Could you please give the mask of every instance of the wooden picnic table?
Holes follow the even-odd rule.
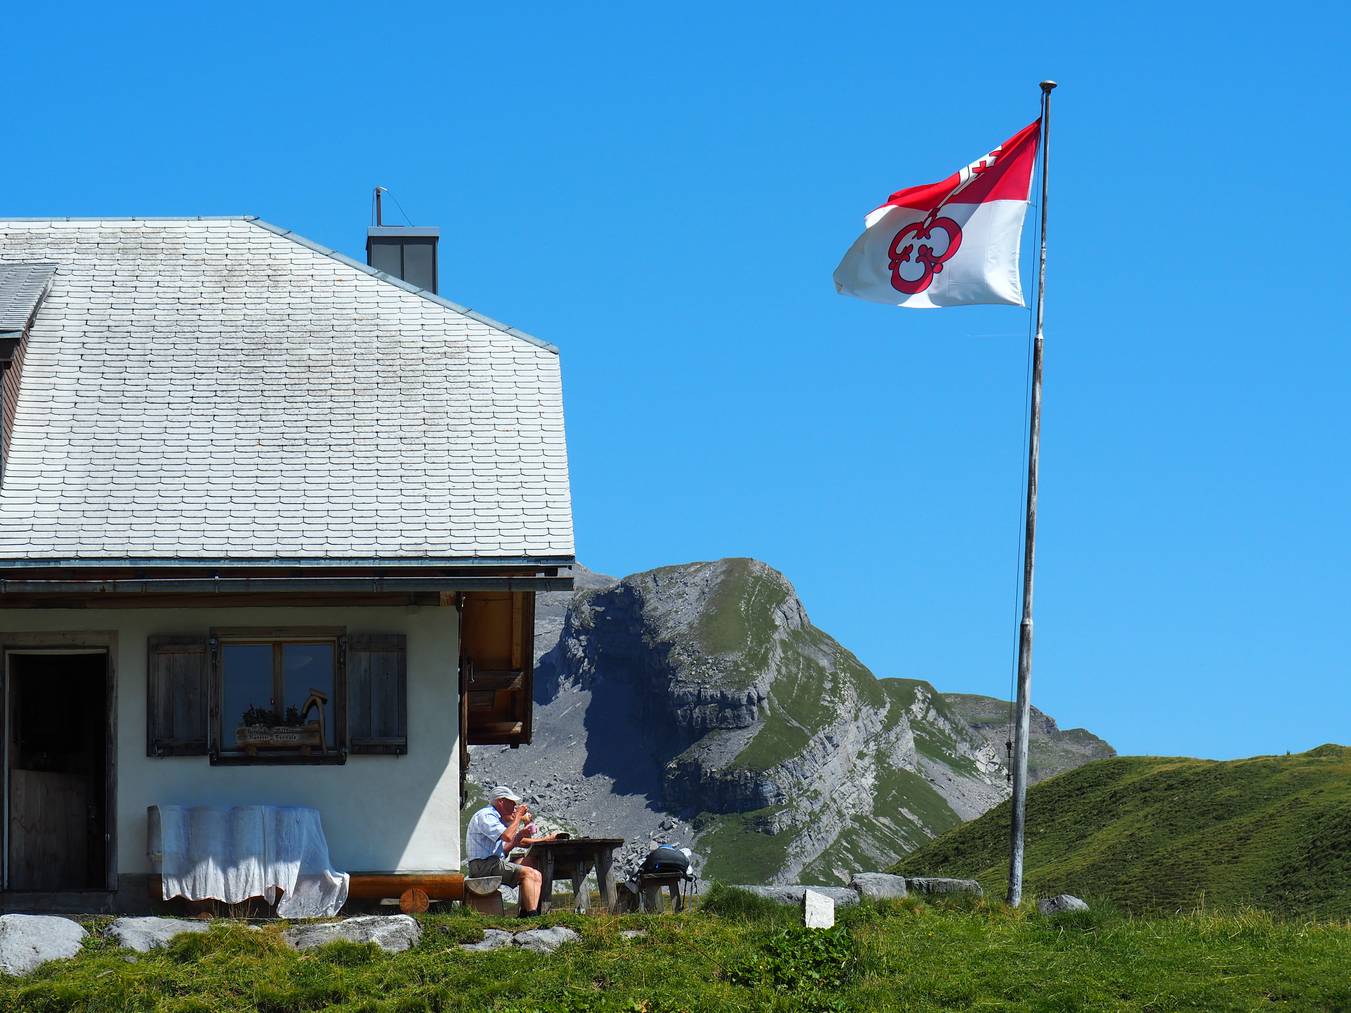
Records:
[[[589,897],[585,885],[586,876],[595,869],[604,908],[608,911],[616,910],[616,886],[614,866],[614,852],[625,843],[623,838],[572,837],[560,840],[535,842],[526,853],[542,874],[540,911],[547,911],[551,901],[555,876],[569,876],[572,880],[574,889],[573,900],[574,909],[585,911],[589,908]]]

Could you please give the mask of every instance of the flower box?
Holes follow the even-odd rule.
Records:
[[[312,747],[322,749],[324,745],[320,723],[316,721],[301,725],[241,725],[235,729],[235,739],[238,746],[248,752],[253,753],[260,749],[297,749],[307,753]]]

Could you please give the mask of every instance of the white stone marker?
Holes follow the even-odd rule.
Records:
[[[830,897],[809,889],[803,893],[803,920],[806,928],[832,928],[835,922],[834,902]]]

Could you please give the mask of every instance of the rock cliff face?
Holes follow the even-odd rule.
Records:
[[[1104,740],[1083,728],[1060,729],[1055,719],[1034,705],[1030,709],[1028,784],[1034,784],[1091,761],[1116,756],[1116,750]],[[1010,740],[1010,706],[1008,702],[991,697],[970,694],[946,693],[941,695],[946,705],[1003,756],[1007,755],[1006,743]]]
[[[469,773],[480,785],[506,781],[522,788],[540,812],[571,828],[625,836],[634,860],[653,838],[694,845],[705,875],[734,882],[845,881],[853,870],[883,868],[958,822],[979,815],[1008,795],[1001,748],[976,731],[925,681],[875,678],[849,651],[811,623],[787,578],[764,564],[747,558],[659,568],[616,580],[581,570],[572,595],[543,595],[537,609],[536,741],[524,749],[475,748]]]

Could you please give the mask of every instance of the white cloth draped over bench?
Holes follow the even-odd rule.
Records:
[[[277,915],[288,918],[309,918],[335,915],[348,897],[349,877],[332,866],[319,812],[314,808],[260,805],[225,807],[164,805],[148,807],[148,853],[162,875],[163,900],[182,897],[192,900],[213,899],[227,903],[240,903],[255,896],[277,904]]]

